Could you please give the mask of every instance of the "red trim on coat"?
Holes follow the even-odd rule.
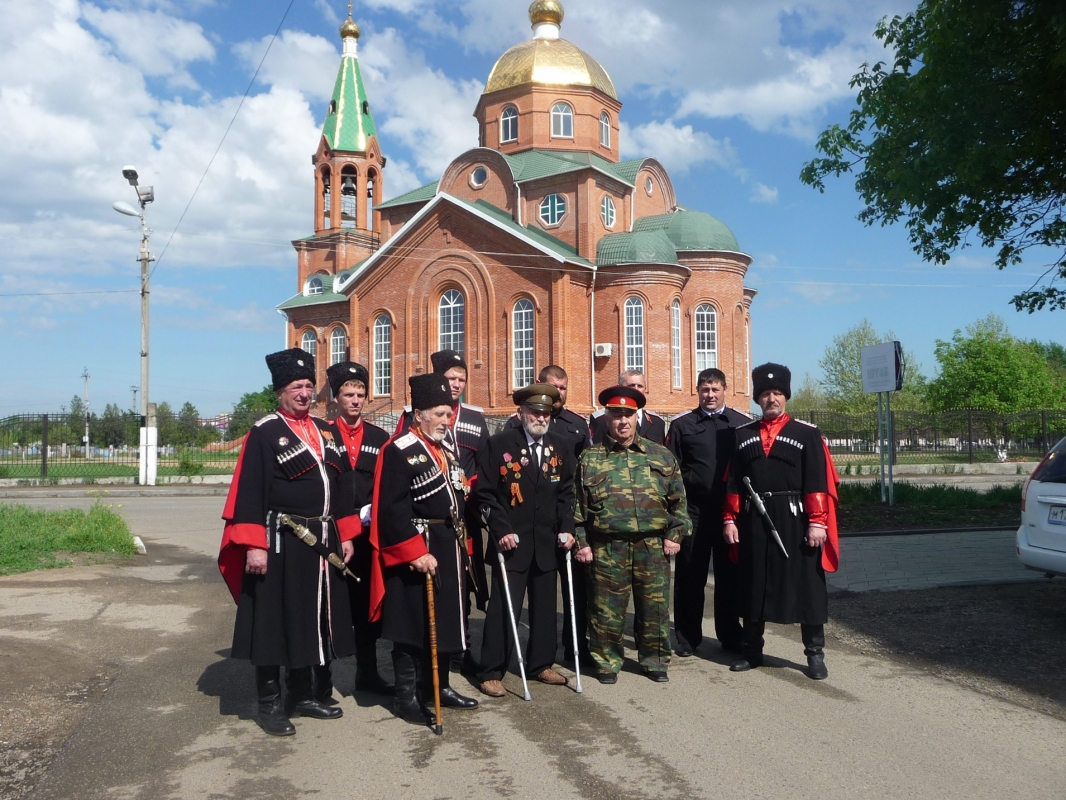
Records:
[[[381,549],[382,561],[385,567],[392,567],[407,564],[430,552],[423,537],[418,534],[405,541]]]
[[[353,540],[363,532],[363,527],[361,519],[358,513],[349,515],[335,520],[338,532],[341,542],[345,542]]]
[[[227,523],[224,528],[218,561],[219,570],[236,603],[239,599],[245,570],[247,550],[251,548],[267,549],[266,526],[250,523]]]
[[[828,495],[824,492],[818,492],[816,493],[809,493],[804,496],[804,505],[808,518],[809,524],[821,527],[827,527],[828,507]]]
[[[826,505],[826,517],[827,537],[822,554],[822,564],[825,571],[831,573],[838,570],[840,558],[840,549],[837,516],[837,510],[839,503],[838,487],[840,480],[827,443],[823,436],[822,440],[824,451],[826,470],[826,478],[828,501]]]

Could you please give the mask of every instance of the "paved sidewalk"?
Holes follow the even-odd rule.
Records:
[[[1015,554],[1015,531],[973,531],[962,532],[876,537],[841,537],[841,568],[828,578],[830,589],[855,591],[921,589],[939,586],[982,583],[1001,583],[1044,579],[1042,574],[1024,568]]]

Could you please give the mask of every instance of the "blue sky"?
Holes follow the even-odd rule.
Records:
[[[834,181],[823,196],[800,184],[797,176],[821,128],[845,119],[854,99],[846,82],[863,61],[884,57],[871,32],[879,17],[908,10],[909,4],[884,0],[813,0],[804,4],[753,0],[566,0],[562,35],[602,61],[623,100],[623,156],[657,156],[669,168],[680,202],[722,218],[755,261],[746,282],[760,292],[753,306],[753,360],[788,363],[799,382],[806,371],[819,378],[818,361],[833,337],[868,318],[879,331],[893,330],[931,376],[935,341],[995,311],[1020,338],[1066,341],[1066,317],[1061,313],[1016,314],[1008,300],[1040,275],[1044,258],[998,273],[988,251],[970,247],[945,267],[923,264],[909,249],[903,227],[867,228],[854,219],[861,207],[849,180]],[[92,408],[113,402],[129,408],[139,377],[139,313],[136,221],[111,211],[113,200],[134,201],[120,167],[134,163],[158,199],[149,209],[153,254],[163,251],[288,4],[288,0],[95,0],[0,0],[0,265],[0,333],[5,339],[0,414],[58,410],[83,388],[80,374],[88,367]],[[268,382],[262,355],[283,346],[283,320],[273,307],[296,292],[293,240],[311,233],[312,156],[339,59],[338,25],[347,9],[339,0],[296,0],[232,129],[152,277],[152,400],[194,403],[204,416],[227,411],[241,395]],[[452,158],[477,143],[473,109],[494,61],[507,47],[530,36],[525,0],[376,0],[354,4],[361,28],[360,58],[387,163],[386,197],[436,179]]]

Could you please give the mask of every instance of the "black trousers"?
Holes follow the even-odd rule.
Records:
[[[354,554],[349,564],[353,573],[360,577],[361,581],[357,583],[349,578],[348,583],[349,595],[357,654],[375,653],[377,640],[381,637],[382,624],[380,619],[373,623],[369,621],[370,605],[370,585],[371,561],[374,556],[368,535],[360,535],[353,540]]]
[[[729,547],[721,533],[721,510],[712,508],[694,515],[695,533],[683,541],[675,562],[674,613],[676,635],[694,648],[702,641],[706,582],[712,562],[715,576],[714,603],[714,617],[715,633],[724,648],[738,649],[741,645],[742,631],[739,609],[739,567],[728,558]]]
[[[746,656],[758,656],[762,654],[764,642],[765,621],[745,619],[743,625],[743,651]],[[800,624],[801,635],[804,646],[804,655],[810,656],[822,653],[824,648],[825,640],[823,624]]]
[[[557,569],[541,571],[534,560],[526,571],[508,571],[507,575],[516,621],[520,619],[523,600],[528,591],[528,619],[530,632],[525,655],[527,675],[531,677],[554,664],[557,645]],[[492,572],[492,589],[484,626],[480,661],[482,669],[480,681],[501,680],[506,673],[515,651],[515,644],[499,564]]]

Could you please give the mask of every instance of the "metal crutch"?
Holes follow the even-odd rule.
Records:
[[[580,654],[578,646],[578,629],[576,614],[572,565],[572,555],[571,550],[567,549],[565,556],[566,569],[569,594],[569,601],[573,640],[574,656],[574,665],[576,680],[576,693],[583,693],[581,681],[580,666]]]
[[[532,701],[525,672],[524,658],[522,652],[522,648],[519,639],[515,613],[510,593],[504,557],[503,553],[497,552],[498,558],[510,619],[511,626],[518,658],[519,667],[523,685],[525,701]]]

